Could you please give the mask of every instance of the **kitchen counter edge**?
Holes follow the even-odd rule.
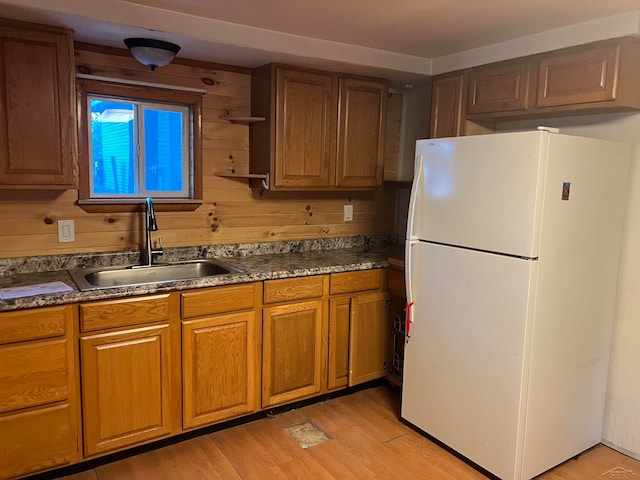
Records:
[[[0,312],[83,302],[182,290],[203,288],[260,281],[381,268],[389,267],[389,251],[384,249],[373,251],[358,249],[337,250],[261,255],[223,259],[228,263],[244,271],[240,273],[233,273],[199,279],[182,280],[162,283],[92,290],[80,292],[66,270],[47,272],[16,274],[0,278],[0,288],[15,287],[60,281],[70,286],[73,290],[68,292],[22,297],[6,300],[0,300]]]

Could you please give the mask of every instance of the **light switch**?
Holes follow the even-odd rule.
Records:
[[[57,224],[58,226],[58,243],[67,243],[75,241],[75,233],[74,220],[58,220]]]
[[[344,205],[344,222],[351,222],[353,219],[353,205],[349,204],[350,205]]]

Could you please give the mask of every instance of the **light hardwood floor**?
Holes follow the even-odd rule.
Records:
[[[207,479],[241,480],[302,479],[326,480],[385,479],[482,480],[488,478],[419,434],[398,420],[399,402],[398,392],[385,387],[377,387],[334,399],[189,440],[132,457],[64,478],[68,480],[184,480]],[[611,478],[640,478],[640,463],[600,444],[579,457],[571,460],[540,476],[535,480],[601,480]],[[309,418],[334,439],[304,450],[282,428]],[[622,469],[633,472],[624,475]]]

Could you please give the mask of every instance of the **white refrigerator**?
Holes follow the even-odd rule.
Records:
[[[415,175],[411,193],[406,246],[406,273],[408,312],[401,415],[404,419],[503,480],[529,479],[590,448],[601,440],[612,325],[614,313],[630,154],[629,145],[565,135],[543,129],[533,131],[417,141]]]

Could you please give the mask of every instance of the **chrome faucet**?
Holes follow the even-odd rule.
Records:
[[[151,237],[151,231],[157,231],[158,229],[152,198],[148,196],[145,201],[146,205],[145,222],[145,226],[146,242],[142,257],[142,262],[144,266],[149,266],[153,265],[154,255],[163,255],[162,237],[159,237],[158,240],[160,247],[156,249],[153,248]]]

